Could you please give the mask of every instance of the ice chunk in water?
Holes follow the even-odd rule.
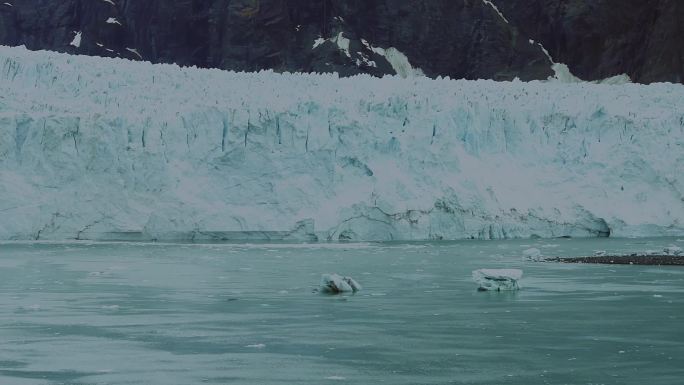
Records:
[[[540,250],[536,248],[531,248],[524,251],[523,252],[523,260],[528,261],[533,261],[537,262],[545,260],[544,259],[541,254]]]
[[[684,255],[682,248],[681,248],[677,246],[672,245],[665,247],[662,251],[667,255],[675,256]]]
[[[508,291],[519,290],[518,280],[522,278],[523,273],[522,270],[516,269],[480,269],[472,272],[473,279],[479,286],[478,290],[485,291]]]
[[[339,275],[335,274],[324,274],[321,278],[320,288],[322,292],[336,294],[346,292],[356,292],[361,290],[362,286],[351,277],[343,277]]]

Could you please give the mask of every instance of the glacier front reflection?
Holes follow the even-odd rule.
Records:
[[[3,243],[0,247],[0,384],[323,384],[327,383],[450,384],[675,384],[684,376],[684,270],[680,267],[582,265],[523,262],[522,251],[535,247],[545,255],[562,256],[590,255],[596,250],[623,253],[684,244],[683,239],[574,239],[362,244],[171,244],[101,243]],[[512,268],[525,270],[520,292],[478,292],[470,272],[480,268]],[[314,293],[324,272],[353,276],[364,288],[354,295],[331,296]]]

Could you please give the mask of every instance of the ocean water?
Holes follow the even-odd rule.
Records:
[[[596,249],[617,253],[661,248],[671,244],[684,246],[684,240],[664,239],[582,239],[344,244],[199,244],[77,243],[5,243],[0,245],[0,385],[49,384],[459,384],[680,384],[684,374],[684,267],[579,265],[522,262],[522,251],[534,246],[549,256],[591,255]],[[477,292],[470,271],[480,268],[523,268],[522,291],[512,293]],[[356,295],[330,296],[315,293],[321,274],[334,272],[352,276],[365,287]]]

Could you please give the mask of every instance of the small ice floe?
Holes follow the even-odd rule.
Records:
[[[524,271],[517,269],[480,269],[472,272],[472,279],[479,285],[478,290],[483,291],[510,291],[519,290],[518,282],[522,277]]]
[[[361,285],[356,282],[355,280],[350,277],[345,277],[335,274],[324,274],[321,278],[320,287],[320,291],[324,293],[337,294],[346,292],[350,292],[354,293],[362,289]]]
[[[107,271],[93,271],[95,272],[90,272],[89,271],[88,276],[93,277],[99,277],[106,276],[111,274],[111,272]]]
[[[253,344],[245,346],[247,348],[258,349],[262,349],[266,347],[266,345],[264,344],[258,343],[260,344]]]
[[[526,261],[532,261],[537,262],[544,261],[544,258],[543,258],[540,250],[536,248],[529,248],[531,249],[524,250],[523,253],[523,260]]]
[[[664,248],[663,251],[666,255],[673,256],[677,256],[684,255],[682,248],[679,247],[674,245],[671,245]]]

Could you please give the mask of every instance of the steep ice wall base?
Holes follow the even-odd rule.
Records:
[[[0,239],[134,239],[228,240],[245,239],[298,240],[383,240],[538,237],[684,235],[684,88],[680,85],[627,85],[559,84],[357,77],[343,80],[331,75],[235,73],[29,51],[16,48],[0,48]]]

